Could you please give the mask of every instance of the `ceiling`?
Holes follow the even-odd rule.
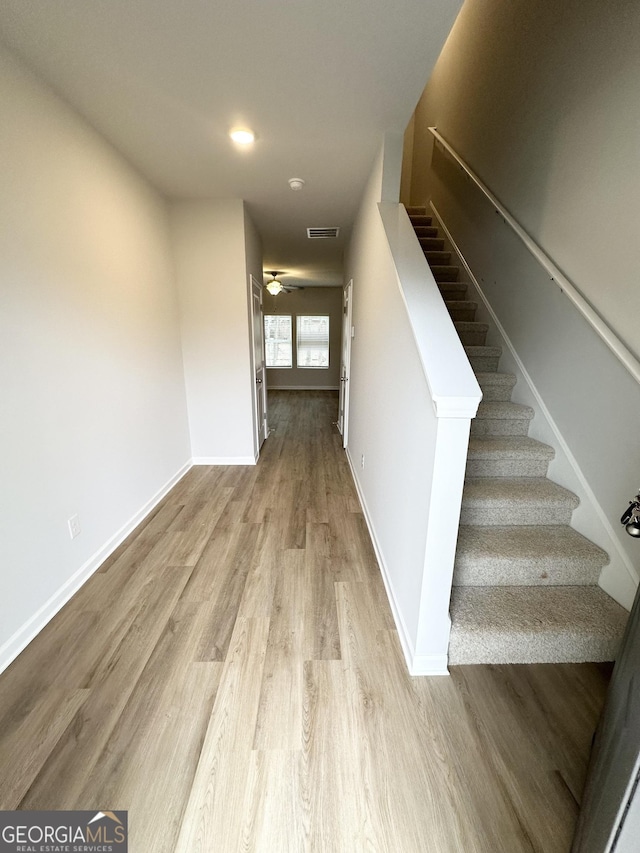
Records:
[[[461,4],[459,0],[183,0],[3,0],[0,4],[0,38],[125,156],[154,185],[169,198],[244,198],[264,243],[264,268],[287,271],[287,283],[342,284],[342,257],[364,185],[385,131],[403,132]],[[235,125],[250,126],[258,136],[251,150],[240,150],[227,136]],[[338,240],[307,240],[306,227],[341,226]],[[286,182],[293,176],[305,179],[304,189],[293,193]]]

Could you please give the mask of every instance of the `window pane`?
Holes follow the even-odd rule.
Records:
[[[287,315],[264,315],[266,367],[292,367],[292,317]]]
[[[329,316],[297,316],[297,368],[329,368]]]

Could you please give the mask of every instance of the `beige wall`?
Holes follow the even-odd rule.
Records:
[[[0,381],[2,396],[0,422],[0,670],[96,568],[128,527],[190,459],[177,307],[169,249],[167,209],[162,200],[101,137],[6,52],[0,51]],[[82,533],[71,541],[66,521],[78,513]]]
[[[264,314],[291,314],[292,318],[295,354],[295,316],[305,314],[328,314],[330,318],[330,361],[328,369],[295,368],[287,369],[267,369],[267,388],[339,388],[341,350],[342,304],[342,288],[330,287],[310,287],[303,290],[272,296],[265,291],[263,308]]]
[[[466,0],[416,111],[411,202],[418,205],[428,199],[431,138],[426,127],[434,124],[635,353],[640,356],[640,288],[638,282],[640,243],[637,238],[640,215],[640,51],[636,42],[640,28],[640,4],[635,0],[566,0],[560,4],[555,0]]]
[[[251,368],[247,259],[252,254],[245,240],[245,212],[243,202],[237,198],[207,201],[183,201],[172,206],[172,229],[181,320],[182,341],[192,454],[196,461],[210,464],[239,462],[246,464],[255,458],[254,439],[253,390],[254,380]]]

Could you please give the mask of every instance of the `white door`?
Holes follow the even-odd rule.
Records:
[[[343,293],[342,351],[341,357],[340,386],[338,428],[342,436],[342,445],[346,448],[348,440],[349,383],[350,373],[350,363],[352,332],[352,279],[345,287]]]
[[[251,275],[252,307],[253,362],[255,378],[255,425],[257,440],[257,446],[259,450],[268,434],[267,416],[266,380],[262,300],[263,290],[262,285]]]

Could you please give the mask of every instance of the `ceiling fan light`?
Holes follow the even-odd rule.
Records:
[[[270,294],[274,296],[277,295],[284,289],[282,284],[275,279],[267,283],[266,288]]]

